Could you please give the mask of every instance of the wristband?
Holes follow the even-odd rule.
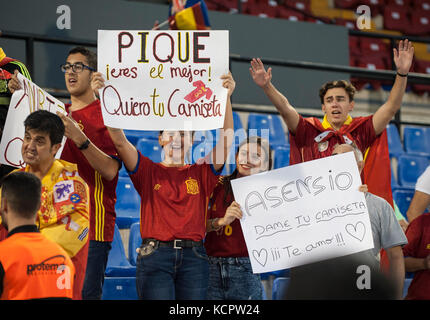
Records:
[[[402,74],[398,72],[397,71],[397,75],[401,77],[407,77],[408,75],[408,73],[404,74]]]
[[[78,147],[79,150],[83,150],[87,149],[90,143],[90,141],[88,138],[82,145]]]

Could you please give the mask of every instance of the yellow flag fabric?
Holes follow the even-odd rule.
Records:
[[[37,223],[41,233],[51,240],[59,244],[72,258],[85,245],[88,240],[89,226],[89,189],[86,183],[78,174],[76,165],[63,160],[55,160],[49,171],[42,180],[42,186],[41,207],[37,216]],[[28,171],[28,167],[14,171]]]

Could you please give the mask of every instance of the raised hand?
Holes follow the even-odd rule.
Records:
[[[18,76],[19,71],[15,69],[14,73],[11,77],[11,78],[8,83],[8,87],[10,92],[11,92],[13,95],[14,91],[21,89],[21,87],[18,78],[17,74]]]
[[[249,68],[251,76],[255,83],[259,86],[263,88],[267,86],[271,81],[272,77],[272,68],[269,67],[267,71],[265,70],[264,65],[260,59],[258,57],[257,59],[253,58],[251,61],[251,68]]]
[[[228,96],[229,98],[232,94],[235,88],[236,84],[231,73],[230,71],[228,74],[220,76],[223,81],[222,86],[227,89],[228,89]]]
[[[412,46],[412,42],[410,42],[407,38],[406,40],[402,40],[399,42],[398,49],[394,48],[393,47],[394,61],[398,72],[402,74],[407,74],[409,71],[412,64],[412,62],[414,54],[414,47]]]

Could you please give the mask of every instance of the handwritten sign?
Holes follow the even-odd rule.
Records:
[[[11,98],[6,121],[0,145],[0,163],[23,168],[25,165],[21,155],[21,149],[25,130],[24,125],[24,121],[29,114],[37,110],[46,110],[55,113],[58,111],[66,115],[64,103],[63,103],[20,74],[18,74],[18,79],[22,88],[14,92]],[[60,156],[66,138],[64,136],[62,146],[56,156]]]
[[[236,201],[241,205],[244,217],[240,220],[254,273],[259,273],[279,270],[354,253],[373,248],[373,238],[364,193],[358,191],[361,181],[353,152],[307,162],[259,174],[232,180],[232,185]]]
[[[98,71],[102,73],[105,79],[105,87],[99,91],[105,125],[118,128],[140,130],[207,130],[223,127],[227,93],[227,89],[222,87],[221,75],[229,73],[229,46],[228,31],[116,31],[98,30]]]

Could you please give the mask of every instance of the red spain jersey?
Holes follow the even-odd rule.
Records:
[[[352,118],[350,116],[340,130],[335,131],[327,127],[328,121],[324,120],[322,124],[315,118],[303,118],[301,115],[295,134],[290,134],[291,149],[290,156],[290,165],[303,162],[330,156],[336,144],[348,143],[348,139],[356,144],[364,155],[367,149],[375,141],[376,136],[372,120],[373,116]]]
[[[112,181],[107,181],[95,170],[92,167],[73,141],[68,138],[61,155],[61,159],[77,164],[79,174],[89,186],[90,194],[90,228],[89,239],[99,241],[113,241],[114,229],[116,216],[115,212],[116,194],[116,189],[118,178],[118,173]],[[66,110],[77,123],[93,144],[108,155],[118,159],[118,155],[108,131],[103,122],[100,101],[96,100],[84,108],[80,110],[69,112],[70,104],[66,104]]]
[[[223,227],[220,230],[207,233],[205,241],[205,246],[208,256],[217,257],[248,257],[248,253],[245,241],[239,220],[235,219],[231,224]],[[213,193],[210,203],[211,203],[208,214],[208,219],[211,219],[224,217],[226,210],[234,200],[233,194],[229,194],[225,200],[225,189],[223,184],[219,182]]]
[[[406,232],[408,243],[403,248],[404,257],[420,258],[425,259],[430,253],[430,213],[425,213],[415,219],[410,223]],[[405,299],[410,300],[430,300],[430,291],[429,287],[430,283],[430,270],[415,271],[413,279],[408,289],[407,295]]]
[[[206,215],[209,198],[218,181],[218,176],[212,165],[204,163],[200,164],[187,165],[180,167],[167,167],[159,163],[155,163],[139,152],[137,165],[135,171],[130,173],[130,177],[141,198],[141,238],[152,238],[162,241],[168,241],[176,239],[185,239],[199,241],[204,239],[206,230]]]

